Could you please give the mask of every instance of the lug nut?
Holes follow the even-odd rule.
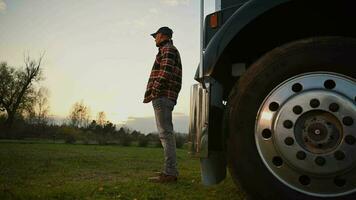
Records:
[[[351,117],[347,116],[348,117],[344,117],[342,121],[343,121],[343,124],[347,126],[351,126],[353,123],[353,119]]]
[[[291,137],[287,137],[284,141],[286,145],[290,146],[294,144],[294,139]]]
[[[327,89],[333,89],[336,85],[336,83],[332,80],[326,80],[324,83],[324,87]]]
[[[303,110],[301,106],[294,106],[293,108],[293,112],[296,114],[300,114],[304,111]]]
[[[269,109],[272,111],[277,111],[279,107],[279,104],[277,102],[273,102],[269,104]]]
[[[283,126],[288,129],[289,129],[293,127],[293,122],[289,120],[286,120],[283,122]]]
[[[337,176],[334,180],[334,184],[339,187],[341,187],[345,185],[346,184],[346,180],[338,177]]]
[[[309,185],[311,181],[309,177],[305,175],[303,175],[299,177],[299,182],[303,185]]]
[[[356,141],[355,137],[351,135],[347,135],[345,138],[345,142],[350,145],[354,145]]]
[[[274,165],[278,167],[282,165],[283,163],[283,161],[281,157],[277,156],[273,157],[273,160],[272,161]]]
[[[312,99],[310,102],[310,106],[313,108],[317,108],[320,104],[319,100],[317,99]]]
[[[323,157],[318,156],[317,158],[316,156],[315,162],[317,165],[322,166],[324,165],[326,161],[325,160]]]
[[[271,130],[267,129],[264,129],[262,132],[262,134],[263,138],[267,139],[271,138],[272,134]]]
[[[306,157],[306,153],[302,151],[298,151],[296,155],[297,159],[302,160],[304,160]]]
[[[331,103],[329,106],[329,110],[333,112],[337,112],[339,109],[339,105],[336,103]]]
[[[300,83],[295,83],[297,84],[293,84],[292,89],[292,91],[297,92],[298,92],[302,91],[303,87]]]

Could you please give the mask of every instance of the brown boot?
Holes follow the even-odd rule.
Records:
[[[167,175],[165,173],[160,171],[157,171],[153,173],[156,175],[159,176]]]
[[[166,183],[177,182],[177,176],[169,175],[163,174],[165,173],[160,173],[162,174],[156,177],[151,177],[147,179],[151,182],[160,183]]]

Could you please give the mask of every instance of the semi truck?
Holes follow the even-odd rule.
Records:
[[[198,82],[191,86],[189,131],[191,154],[200,159],[202,182],[207,185],[217,184],[225,179],[228,170],[235,183],[239,185],[250,198],[260,200],[276,199],[305,200],[333,199],[338,200],[356,200],[356,34],[356,3],[351,0],[216,0],[216,11],[205,16],[202,28],[201,60],[194,78]]]

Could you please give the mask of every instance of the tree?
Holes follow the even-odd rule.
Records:
[[[112,122],[108,121],[107,121],[104,126],[103,129],[104,133],[114,133],[116,129],[116,127]]]
[[[35,124],[39,125],[44,126],[48,123],[49,119],[48,115],[49,111],[49,107],[48,102],[49,90],[46,88],[42,87],[35,93],[35,97],[33,105],[32,105],[26,110],[28,117],[27,115],[28,120],[31,124]]]
[[[124,128],[122,127],[117,131],[117,135],[120,137],[124,135],[125,133],[126,135],[126,132]]]
[[[101,127],[105,127],[104,126],[106,122],[106,116],[105,112],[102,111],[98,113],[97,116],[97,121],[96,119],[97,124],[101,126]]]
[[[92,131],[96,131],[95,130],[97,126],[97,124],[96,120],[91,120],[93,121],[89,124],[88,129]]]
[[[84,128],[88,127],[89,123],[90,115],[90,111],[89,107],[85,105],[83,101],[79,101],[81,102],[76,102],[72,107],[69,117],[70,123],[71,126],[75,127]]]
[[[47,88],[41,87],[38,91],[36,97],[35,111],[36,113],[37,124],[44,125],[46,125],[48,122],[48,118],[49,108],[48,101],[49,91]]]
[[[131,135],[135,140],[139,140],[137,139],[141,136],[139,135],[144,135],[142,134],[138,131],[134,130],[131,134]]]
[[[6,126],[11,127],[17,114],[19,114],[19,110],[25,107],[29,104],[33,103],[34,99],[33,92],[34,92],[33,83],[41,80],[41,63],[44,55],[43,53],[37,61],[30,58],[30,56],[24,56],[24,62],[25,66],[24,69],[16,69],[12,67],[8,66],[6,62],[2,62],[0,65],[0,110],[6,111],[7,117],[5,122]]]

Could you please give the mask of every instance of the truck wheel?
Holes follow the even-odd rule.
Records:
[[[319,37],[296,41],[274,49],[264,55],[253,64],[234,87],[229,97],[227,105],[229,137],[227,142],[228,160],[230,172],[235,182],[242,186],[253,199],[281,199],[316,200],[320,199],[347,200],[356,200],[356,61],[356,39],[341,37]]]

